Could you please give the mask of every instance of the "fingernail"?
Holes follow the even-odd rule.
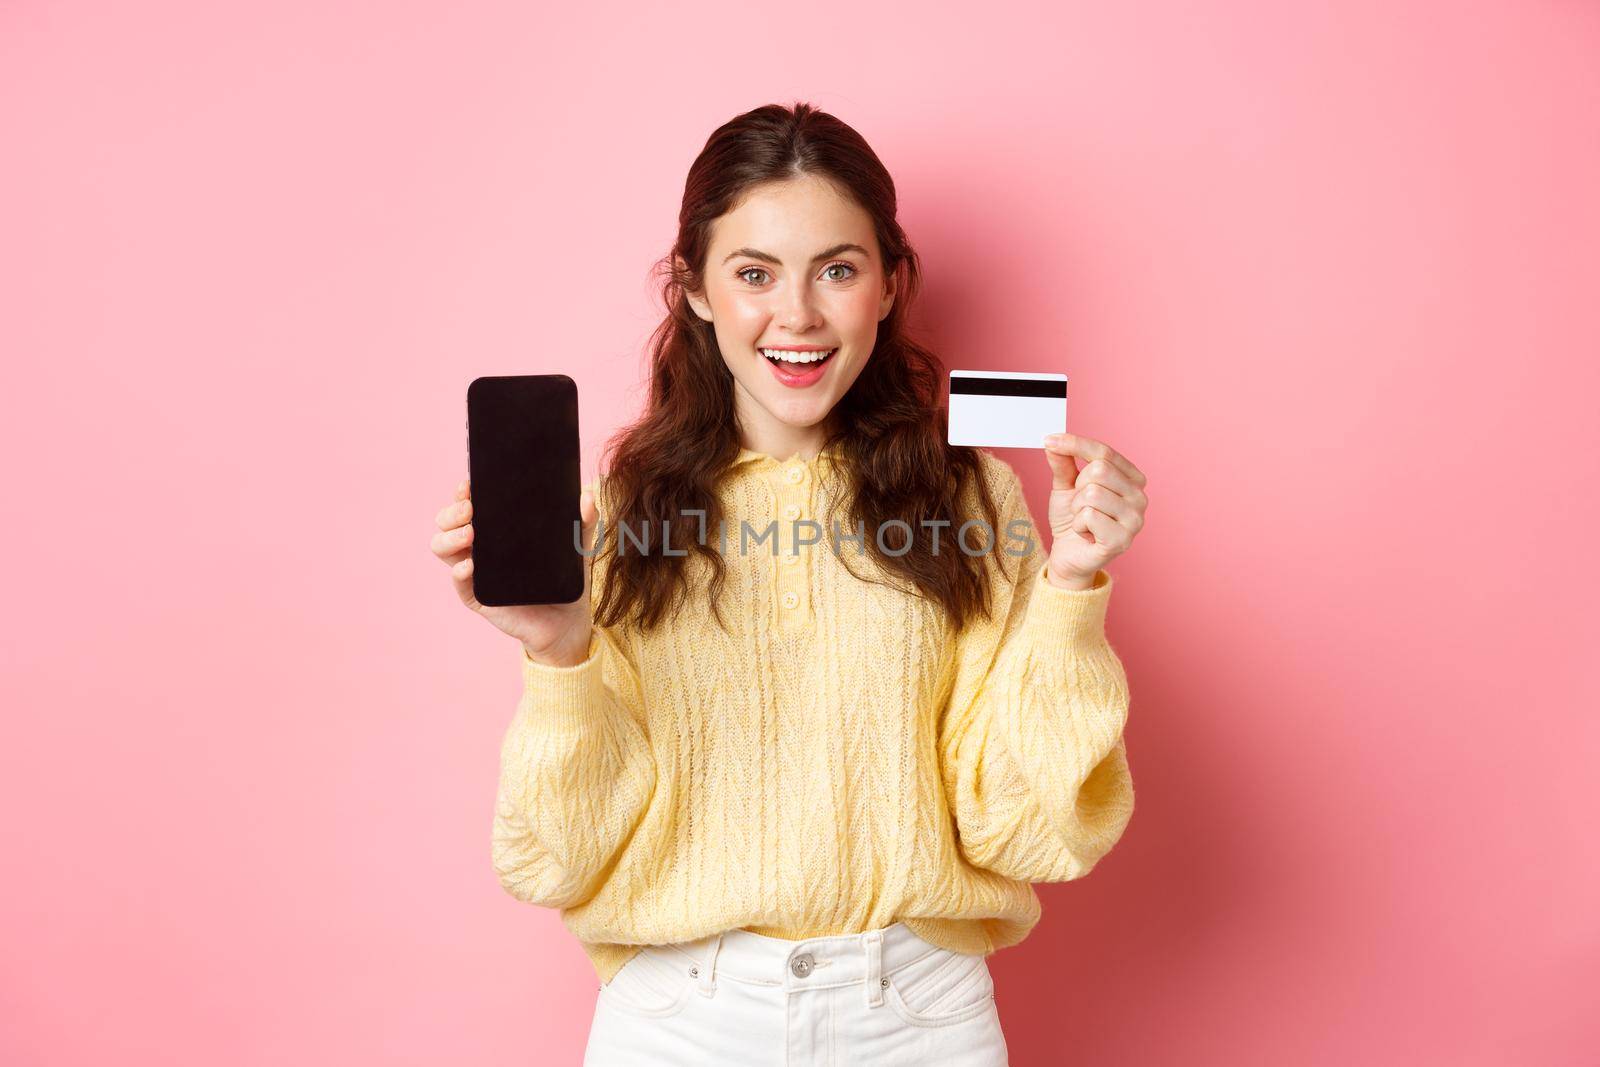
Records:
[[[1053,445],[1059,443],[1061,436],[1062,435],[1054,433],[1044,436],[1044,444]]]

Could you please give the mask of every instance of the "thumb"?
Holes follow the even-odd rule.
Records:
[[[1063,451],[1058,452],[1046,446],[1044,451],[1052,473],[1052,490],[1071,489],[1075,488],[1079,470],[1073,455]]]
[[[586,552],[592,548],[597,525],[598,509],[595,497],[595,486],[584,486],[580,494],[580,515],[582,526],[582,542]]]
[[[588,598],[590,591],[590,585],[597,537],[598,509],[595,485],[582,487],[579,500],[581,527],[581,541],[584,553],[583,563],[584,573],[583,595]]]

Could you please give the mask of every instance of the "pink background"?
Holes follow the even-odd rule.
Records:
[[[0,784],[0,1062],[29,1064],[576,1064],[599,983],[557,915],[503,894],[488,857],[498,743],[520,692],[515,644],[461,608],[427,542],[464,469],[464,390],[476,375],[567,371],[580,385],[588,479],[604,437],[637,410],[644,340],[657,318],[647,269],[670,244],[686,167],[716,124],[756,104],[809,99],[859,128],[896,176],[906,225],[928,269],[921,323],[950,366],[1069,372],[1073,429],[1124,450],[1150,477],[1149,526],[1122,560],[1110,624],[1135,694],[1128,736],[1140,806],[1126,839],[1086,881],[1041,887],[1046,917],[1029,941],[991,960],[1017,1064],[1593,1063],[1600,956],[1600,702],[1593,668],[1600,260],[1600,11],[1592,2],[1092,3],[951,8],[638,4],[633,11],[477,3],[10,3],[0,6],[0,328],[8,575]],[[1039,510],[1048,481],[1043,454],[1008,450]]]

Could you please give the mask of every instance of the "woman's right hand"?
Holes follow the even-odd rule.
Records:
[[[585,552],[583,590],[579,599],[569,604],[494,606],[482,605],[475,597],[470,547],[474,533],[471,520],[470,478],[459,484],[454,501],[439,511],[436,521],[440,531],[432,537],[431,550],[450,567],[454,587],[462,603],[503,631],[521,642],[530,658],[547,665],[561,667],[577,665],[587,659],[592,633],[590,586],[595,530],[598,514],[592,491],[585,487],[580,495],[580,511]]]

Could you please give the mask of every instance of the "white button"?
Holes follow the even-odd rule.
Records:
[[[791,554],[785,554],[780,557],[782,563],[786,565],[792,565],[798,562],[799,558],[800,558],[798,554],[789,553]]]
[[[787,480],[792,483],[798,483],[804,478],[805,474],[804,468],[796,466],[788,469],[786,473]]]
[[[794,520],[800,517],[801,509],[798,504],[791,503],[785,507],[783,514],[786,519]]]
[[[782,601],[783,606],[791,609],[797,606],[798,602],[798,596],[795,592],[791,591],[783,594]]]

